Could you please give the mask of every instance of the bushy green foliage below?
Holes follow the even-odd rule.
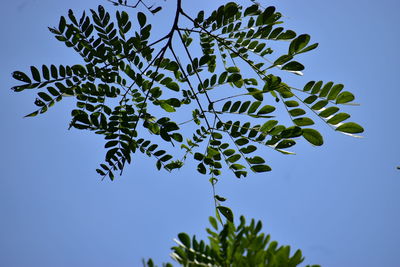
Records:
[[[260,232],[262,228],[261,220],[256,223],[253,219],[250,224],[246,225],[245,217],[241,216],[239,225],[235,226],[233,222],[227,221],[220,231],[215,218],[210,217],[211,229],[207,228],[208,237],[208,241],[198,241],[194,235],[191,239],[187,233],[181,233],[178,235],[177,246],[172,247],[172,252],[171,257],[182,266],[188,267],[203,266],[234,267],[294,267],[302,263],[304,259],[300,250],[295,251],[292,256],[290,252],[290,246],[279,246],[276,241],[271,241],[269,235]],[[150,259],[144,265],[148,267],[154,267],[154,262]],[[171,263],[162,265],[168,267],[173,267]],[[320,267],[317,265],[308,265],[305,267]]]

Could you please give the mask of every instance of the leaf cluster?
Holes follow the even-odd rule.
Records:
[[[180,233],[175,241],[178,245],[173,247],[171,257],[182,266],[215,266],[250,267],[254,266],[273,267],[293,267],[297,266],[304,261],[301,250],[296,250],[292,255],[290,246],[281,246],[275,241],[271,241],[270,235],[261,232],[262,228],[261,221],[256,222],[254,219],[247,225],[244,216],[241,216],[239,225],[235,225],[232,221],[228,221],[219,229],[216,218],[210,217],[209,221],[212,227],[206,229],[208,234],[208,242],[202,240],[198,241],[195,236],[191,237],[185,233]],[[154,263],[150,258],[144,265],[148,267],[155,267]],[[306,267],[318,267],[318,265],[309,265]],[[174,266],[169,263],[163,266]]]
[[[76,107],[71,112],[70,128],[92,131],[105,137],[106,158],[97,170],[100,175],[114,180],[116,170],[122,173],[126,163],[132,163],[132,155],[138,151],[155,159],[157,169],[163,168],[169,171],[181,167],[189,155],[198,161],[197,171],[216,179],[226,166],[237,178],[245,177],[249,170],[258,173],[271,171],[266,158],[258,153],[259,147],[266,147],[283,154],[295,154],[289,150],[302,138],[317,147],[324,143],[323,137],[315,127],[314,116],[336,131],[355,136],[363,131],[363,127],[349,120],[350,115],[340,110],[340,106],[352,104],[355,97],[340,84],[320,81],[310,81],[299,89],[284,82],[281,77],[273,74],[272,68],[288,74],[302,75],[305,67],[296,57],[317,48],[318,44],[310,42],[310,36],[282,27],[281,14],[272,7],[263,8],[256,4],[245,8],[233,2],[220,6],[207,17],[202,10],[193,18],[183,10],[178,0],[173,26],[167,34],[157,39],[151,36],[153,26],[145,14],[138,11],[135,18],[130,18],[126,11],[117,11],[114,18],[101,5],[88,16],[85,12],[78,18],[71,9],[66,17],[62,16],[57,27],[48,28],[56,39],[79,53],[85,63],[70,66],[58,65],[31,67],[29,72],[15,71],[12,77],[22,83],[12,88],[16,92],[34,89],[38,91],[35,105],[39,108],[26,116],[32,117],[45,112],[56,103],[67,97],[74,98]],[[287,53],[275,56],[271,45],[280,41],[282,46],[287,45]],[[180,147],[183,151],[182,158],[173,157],[176,153],[173,147]],[[192,115],[183,122],[178,122],[178,113]],[[279,107],[287,112],[286,118],[277,117]],[[117,5],[128,6],[126,1],[110,1]],[[290,124],[281,123],[289,118]],[[178,57],[177,50],[185,56]]]

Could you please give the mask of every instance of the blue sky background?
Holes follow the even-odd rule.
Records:
[[[8,89],[15,85],[10,74],[16,70],[28,71],[30,65],[53,64],[73,64],[81,61],[75,52],[55,40],[47,30],[47,26],[58,25],[59,16],[67,14],[69,8],[78,11],[95,7],[99,4],[112,8],[106,1],[94,0],[81,1],[16,0],[3,2],[0,12],[0,30],[2,34],[0,45],[0,86],[1,123],[0,140],[0,266],[14,267],[29,266],[140,266],[141,259],[151,257],[158,263],[168,261],[173,238],[182,231],[204,238],[209,216],[213,214],[211,188],[207,178],[194,171],[195,164],[189,162],[186,167],[171,174],[155,171],[153,160],[138,154],[120,179],[100,181],[94,170],[104,158],[103,139],[87,132],[67,130],[72,102],[60,103],[42,116],[26,119],[22,117],[35,109],[33,103],[35,92],[15,93]],[[289,244],[295,249],[302,248],[306,264],[320,264],[325,267],[336,266],[399,266],[400,214],[400,171],[395,169],[400,163],[398,84],[400,54],[398,50],[400,41],[398,12],[400,4],[397,0],[351,1],[277,1],[261,1],[265,5],[275,5],[285,16],[285,25],[299,33],[309,33],[321,47],[302,58],[306,70],[301,84],[309,80],[333,81],[345,84],[346,88],[356,94],[356,102],[362,106],[347,109],[353,119],[365,127],[364,139],[355,139],[330,130],[321,123],[319,128],[325,137],[325,146],[316,148],[304,143],[296,145],[297,156],[286,156],[268,152],[265,156],[274,170],[269,173],[255,175],[239,180],[226,173],[218,185],[218,192],[229,199],[228,205],[234,209],[235,214],[263,220],[265,231],[281,244]],[[195,15],[201,9],[212,10],[226,1],[182,1],[189,14]],[[170,13],[174,8],[174,1],[167,0],[166,7],[155,26],[160,33],[167,32],[162,27],[173,22]],[[251,4],[244,0],[239,3]]]

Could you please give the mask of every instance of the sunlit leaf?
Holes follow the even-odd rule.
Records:
[[[170,112],[174,112],[176,111],[175,108],[165,102],[162,102],[160,105],[165,111]]]
[[[301,117],[303,118],[299,118],[293,119],[293,122],[298,126],[304,126],[313,125],[314,123],[315,122],[311,119],[306,117]]]
[[[303,128],[302,130],[302,134],[305,139],[312,144],[316,146],[320,146],[324,144],[322,135],[317,131],[317,130],[309,128]]]
[[[354,100],[355,98],[353,94],[349,92],[346,91],[341,93],[337,96],[336,103],[337,104],[341,104],[350,102]]]
[[[295,61],[292,61],[286,64],[282,67],[282,70],[297,71],[299,71],[304,70],[304,66],[300,63]]]
[[[273,170],[267,165],[253,165],[251,168],[251,170],[258,173],[263,172],[267,172]]]
[[[335,125],[351,117],[350,116],[350,115],[346,113],[339,113],[335,115],[327,121],[329,123],[333,125]]]
[[[356,123],[352,122],[346,122],[348,123],[344,123],[337,127],[336,130],[337,131],[348,133],[362,133],[364,131],[363,127],[362,127]]]
[[[260,110],[259,108],[259,111],[257,113],[257,115],[267,114],[273,112],[276,108],[274,106],[268,105],[263,106]]]
[[[294,54],[298,52],[302,49],[308,44],[310,40],[310,36],[307,34],[303,34],[292,40],[289,47],[289,54]]]

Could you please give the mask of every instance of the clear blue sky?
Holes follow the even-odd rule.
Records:
[[[141,259],[151,257],[158,263],[169,260],[169,248],[174,244],[172,240],[181,230],[205,238],[204,229],[213,210],[211,188],[206,177],[199,175],[190,163],[184,168],[171,174],[155,171],[153,160],[137,155],[122,177],[112,182],[106,180],[101,182],[94,170],[104,157],[103,140],[89,133],[67,130],[72,102],[59,104],[43,116],[27,119],[22,117],[33,110],[34,92],[15,93],[8,89],[15,84],[10,75],[15,70],[27,71],[30,65],[53,64],[73,64],[80,61],[74,52],[55,40],[47,30],[47,26],[58,25],[59,16],[66,14],[69,8],[79,11],[95,7],[99,4],[111,7],[106,1],[96,0],[79,1],[15,0],[3,2],[0,12],[0,31],[2,35],[0,46],[0,85],[1,120],[0,143],[0,266],[14,267],[31,266],[51,267],[76,266],[140,266]],[[240,181],[227,173],[218,185],[219,194],[229,197],[228,205],[234,209],[235,214],[263,220],[265,232],[271,233],[273,239],[303,250],[307,264],[320,264],[326,266],[399,267],[400,241],[400,171],[395,169],[400,163],[398,81],[400,56],[399,49],[400,2],[396,0],[350,1],[341,0],[331,1],[274,1],[260,1],[265,5],[274,5],[286,16],[285,25],[299,33],[309,33],[321,46],[301,60],[306,66],[304,80],[320,80],[342,83],[355,94],[360,107],[346,109],[365,129],[364,139],[356,139],[331,131],[322,123],[319,128],[325,137],[325,146],[316,148],[304,143],[296,146],[297,156],[284,156],[273,153],[265,154],[274,170],[270,173],[254,175]],[[210,10],[225,2],[208,0],[198,1],[182,0],[189,14],[195,14],[201,9]],[[157,25],[157,31],[170,19],[168,7]],[[174,1],[161,2],[173,9]]]

